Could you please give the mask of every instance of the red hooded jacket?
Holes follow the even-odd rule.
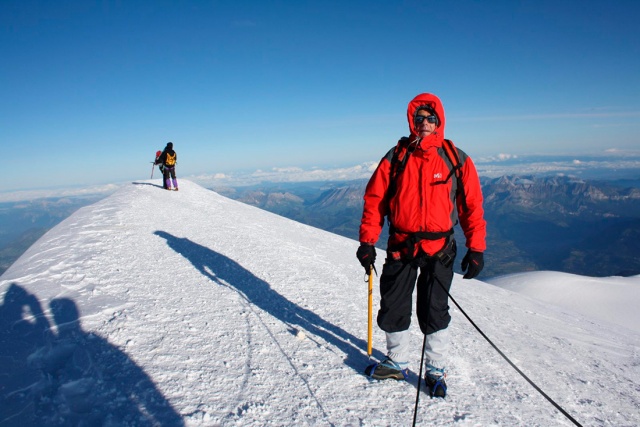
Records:
[[[407,116],[411,135],[409,141],[415,145],[415,150],[410,154],[404,170],[396,179],[396,189],[391,196],[388,192],[391,179],[391,163],[396,146],[390,150],[381,161],[372,176],[365,191],[363,212],[359,235],[359,242],[376,244],[386,216],[393,228],[388,243],[390,247],[398,245],[417,232],[446,232],[452,229],[458,218],[466,238],[466,246],[472,250],[483,253],[486,248],[486,223],[483,217],[482,196],[479,178],[472,160],[461,150],[457,150],[462,165],[461,178],[464,194],[465,210],[462,197],[455,197],[455,174],[442,184],[442,181],[449,176],[451,170],[443,146],[444,142],[445,116],[443,107],[439,98],[431,94],[422,94],[415,97],[408,105]],[[414,115],[421,106],[430,106],[439,119],[436,131],[432,134],[420,139],[414,128]],[[429,255],[433,255],[442,249],[446,243],[445,237],[435,240],[422,239],[414,249],[414,256],[420,248]],[[400,152],[398,158],[402,159],[406,153],[408,144],[399,144]]]

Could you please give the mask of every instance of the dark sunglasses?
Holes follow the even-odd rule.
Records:
[[[417,115],[415,118],[415,123],[418,124],[422,124],[425,119],[426,119],[428,123],[433,123],[431,124],[437,123],[437,117],[434,115],[425,116],[421,115]]]

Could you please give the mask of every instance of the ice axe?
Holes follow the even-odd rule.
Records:
[[[155,162],[155,161],[150,163],[152,163],[152,167],[151,180],[153,177],[153,175],[156,163]],[[162,152],[161,151],[157,151],[156,154],[156,160],[157,160],[159,156],[160,156]]]
[[[367,349],[367,353],[370,360],[372,353],[372,326],[373,292],[373,274],[374,268],[372,264],[369,269],[368,280],[368,332]]]

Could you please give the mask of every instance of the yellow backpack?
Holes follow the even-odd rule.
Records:
[[[172,157],[168,152],[166,155],[166,159],[165,164],[168,166],[174,166],[176,162],[176,154],[175,151]]]

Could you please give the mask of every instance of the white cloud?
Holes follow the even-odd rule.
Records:
[[[604,153],[611,155],[626,156],[640,156],[640,150],[626,149],[622,149],[613,147],[608,149],[604,150]]]
[[[607,177],[612,178],[621,171],[640,170],[640,158],[627,156],[605,157],[589,157],[581,159],[569,158],[563,159],[551,156],[521,157],[510,158],[516,162],[502,163],[508,159],[498,156],[479,159],[476,163],[476,167],[480,176],[491,177],[497,177],[505,175],[554,174],[562,173],[567,175],[580,174],[584,175],[598,171],[609,171]]]
[[[497,156],[499,160],[509,160],[515,158],[517,158],[517,155],[508,154],[504,153],[501,153]]]
[[[235,186],[256,184],[262,182],[299,182],[322,181],[343,181],[361,179],[368,179],[377,166],[378,162],[367,162],[349,167],[333,168],[323,168],[317,167],[306,169],[297,166],[283,167],[275,167],[269,170],[265,170],[259,169],[249,173],[239,173],[203,175],[188,177],[187,178],[204,186],[226,185]]]

